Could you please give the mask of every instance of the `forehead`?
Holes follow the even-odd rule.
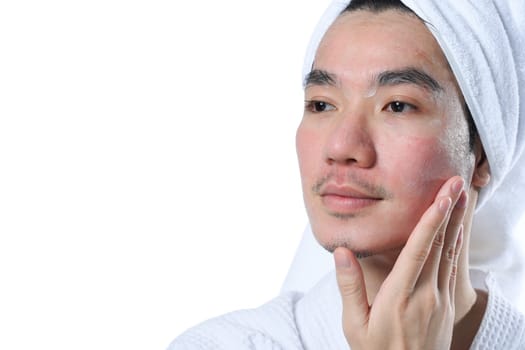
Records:
[[[447,81],[455,85],[455,79],[440,46],[422,21],[414,15],[394,10],[389,10],[377,13],[361,10],[359,11],[347,12],[338,17],[325,34],[319,45],[314,62],[314,68],[327,70],[342,78],[351,77],[376,75],[382,71],[407,67],[417,67],[433,76],[445,85]]]

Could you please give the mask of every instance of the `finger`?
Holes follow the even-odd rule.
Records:
[[[457,264],[457,258],[456,254],[460,254],[457,248],[458,237],[462,229],[463,221],[466,210],[468,198],[466,192],[462,191],[457,202],[452,211],[447,227],[447,231],[445,235],[445,239],[438,270],[438,289],[443,292],[448,292],[452,270],[455,264]]]
[[[395,277],[398,281],[397,288],[409,293],[413,290],[418,280],[424,265],[425,265],[435,238],[447,218],[450,209],[452,205],[452,199],[450,196],[450,188],[455,181],[458,181],[459,177],[455,177],[448,180],[442,187],[438,193],[434,202],[425,212],[417,224],[400,254],[396,262],[390,275]]]
[[[342,300],[343,310],[343,326],[346,335],[348,330],[359,332],[361,328],[366,327],[368,320],[369,307],[368,302],[362,269],[359,263],[351,251],[344,247],[338,247],[334,252],[334,257],[336,269],[336,273],[337,281]]]
[[[432,283],[437,289],[440,284],[440,272],[444,267],[449,267],[453,257],[458,232],[463,219],[466,203],[461,199],[463,194],[464,180],[459,177],[455,177],[450,186],[445,186],[451,199],[452,204],[446,216],[436,234],[432,243],[428,258],[424,266],[419,283]],[[443,290],[448,290],[448,277],[446,282],[447,288]]]
[[[449,293],[451,305],[455,305],[455,292],[457,276],[457,269],[460,255],[462,249],[463,241],[463,226],[461,226],[459,230],[458,239],[457,237],[454,259],[449,276]]]

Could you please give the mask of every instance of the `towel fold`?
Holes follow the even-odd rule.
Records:
[[[491,271],[500,284],[507,297],[517,302],[523,285],[525,266],[524,250],[525,232],[516,232],[515,228],[525,209],[525,0],[402,0],[403,3],[423,19],[441,47],[454,73],[476,125],[489,162],[491,173],[491,183],[481,190],[472,229],[470,253],[471,267],[485,271]],[[309,289],[309,281],[301,285],[299,276],[305,272],[302,261],[327,260],[327,255],[319,245],[303,244],[312,240],[311,232],[307,226],[302,246],[309,249],[299,249],[282,289]],[[321,18],[308,46],[303,68],[303,78],[309,73],[318,45],[327,29],[348,4],[349,0],[334,0]]]

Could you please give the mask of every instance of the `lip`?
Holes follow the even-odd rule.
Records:
[[[323,204],[330,212],[344,215],[355,214],[355,213],[380,202],[383,198],[379,197],[379,196],[362,191],[349,186],[341,186],[329,184],[324,186],[320,192],[321,200]]]

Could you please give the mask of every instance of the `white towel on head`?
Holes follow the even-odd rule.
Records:
[[[510,299],[516,302],[522,286],[524,263],[522,243],[525,232],[513,232],[525,208],[525,0],[402,0],[402,2],[424,20],[441,47],[450,64],[477,126],[491,169],[491,180],[489,185],[481,191],[474,219],[470,250],[471,266],[486,271],[491,270]],[[307,265],[300,261],[322,261],[321,266],[328,266],[326,261],[329,257],[319,245],[313,245],[311,230],[307,226],[301,245],[304,249],[299,249],[282,290],[310,288],[309,282],[301,283],[300,276],[311,271],[302,268]],[[303,78],[310,72],[318,45],[327,29],[349,2],[348,0],[334,0],[323,15],[312,37],[306,55],[303,70]],[[324,271],[316,270],[321,276]]]

